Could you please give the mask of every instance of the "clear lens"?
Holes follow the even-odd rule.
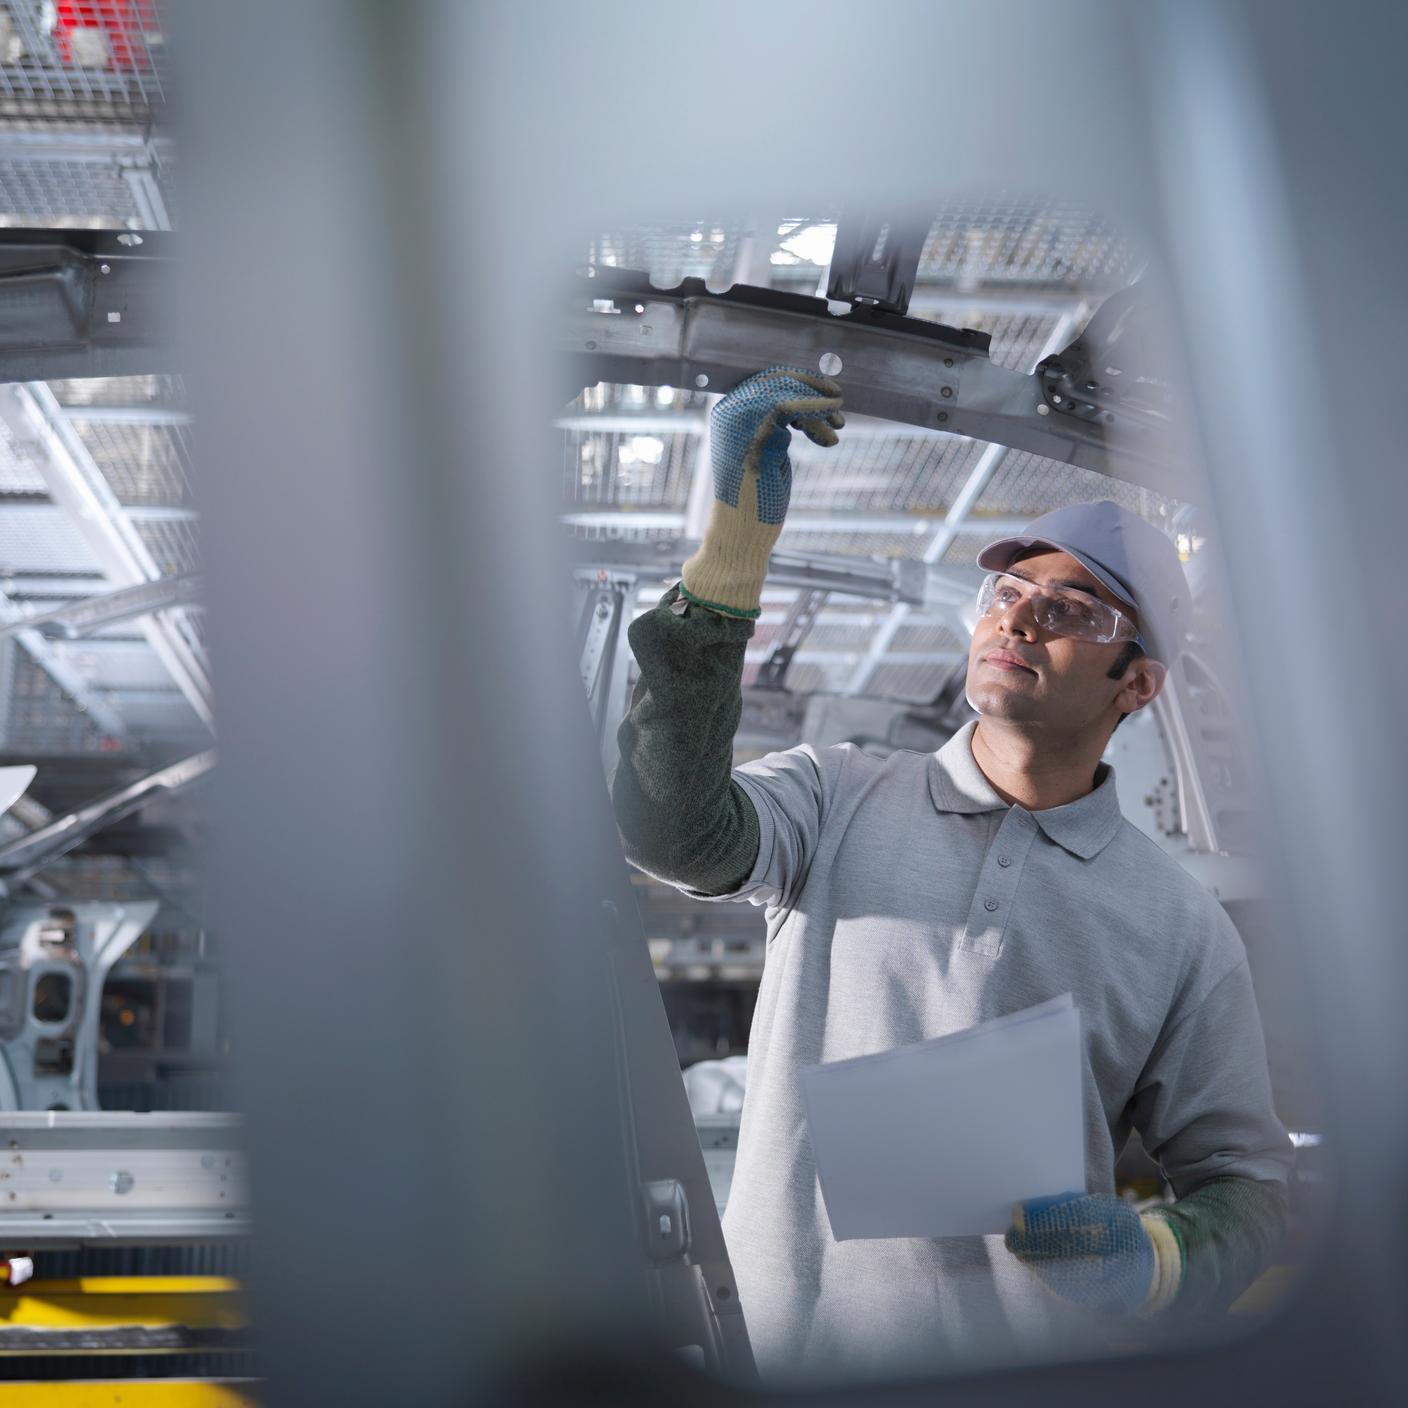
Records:
[[[1133,634],[1132,624],[1119,613],[1098,600],[1076,593],[1038,591],[1021,579],[999,574],[990,574],[980,586],[977,605],[979,617],[986,615],[995,605],[1000,612],[1009,609],[1025,596],[1032,600],[1035,617],[1043,627],[1057,634],[1103,643]]]

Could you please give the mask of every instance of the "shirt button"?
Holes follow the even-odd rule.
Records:
[[[995,911],[998,907],[998,902],[993,899],[989,899],[984,902],[985,909],[990,912]]]
[[[1003,855],[998,857],[998,864],[1002,867],[1006,867],[1011,864],[1011,860],[1010,856]]]

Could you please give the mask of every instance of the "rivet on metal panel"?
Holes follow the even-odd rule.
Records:
[[[941,388],[940,394],[944,398],[950,398],[954,395],[952,387],[945,386]]]
[[[106,263],[100,264],[100,272],[105,275],[111,272],[111,266]]]
[[[949,357],[945,357],[943,360],[943,364],[945,368],[951,368],[954,364],[953,358]]]
[[[833,377],[841,372],[843,365],[842,359],[836,353],[828,352],[821,355],[818,365],[821,373],[826,376]]]
[[[700,389],[706,388],[709,383],[709,379],[706,374],[700,373],[694,379],[696,387]]]
[[[1050,409],[1046,404],[1043,403],[1036,406],[1037,414],[1044,416],[1049,415]]]
[[[135,1184],[135,1179],[131,1172],[126,1170],[118,1170],[113,1173],[110,1180],[110,1186],[113,1192],[119,1195],[127,1194]]]
[[[938,422],[943,423],[947,421],[949,417],[947,412],[941,410],[937,415]]]

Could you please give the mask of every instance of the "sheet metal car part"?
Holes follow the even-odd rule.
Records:
[[[0,1246],[52,1250],[82,1246],[136,1246],[222,1242],[250,1231],[248,1174],[241,1117],[224,1112],[8,1112],[5,1119],[6,1139],[0,1182]]]
[[[134,375],[173,370],[176,358],[166,307],[171,283],[169,236],[147,232],[28,229],[0,229],[0,382]]]
[[[112,966],[149,926],[159,907],[158,901],[12,906],[0,931],[0,1110],[97,1110],[97,1072],[100,1005],[104,983]]]
[[[601,381],[725,392],[760,367],[777,363],[819,367],[826,355],[840,359],[847,411],[971,437],[1110,475],[1174,497],[1188,498],[1190,491],[1172,440],[1168,415],[1123,390],[1146,380],[1133,365],[1103,390],[1095,414],[1069,392],[1062,375],[1023,375],[990,362],[988,335],[909,317],[864,303],[834,316],[823,299],[741,285],[713,294],[700,279],[684,279],[675,289],[657,290],[643,272],[599,266],[574,281],[566,301],[559,342],[566,394]],[[1083,366],[1079,338],[1058,359],[1060,366]]]

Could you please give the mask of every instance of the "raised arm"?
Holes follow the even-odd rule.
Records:
[[[618,732],[620,759],[611,790],[628,860],[647,872],[707,894],[725,894],[747,880],[758,854],[760,830],[753,804],[732,777],[732,742],[741,714],[741,684],[746,643],[751,638],[770,554],[780,533],[791,493],[790,427],[799,428],[819,445],[832,445],[842,424],[840,388],[833,381],[789,368],[773,367],[746,379],[719,402],[710,415],[715,498],[710,522],[697,553],[684,566],[681,584],[629,627],[628,636],[641,674],[628,713]]]

